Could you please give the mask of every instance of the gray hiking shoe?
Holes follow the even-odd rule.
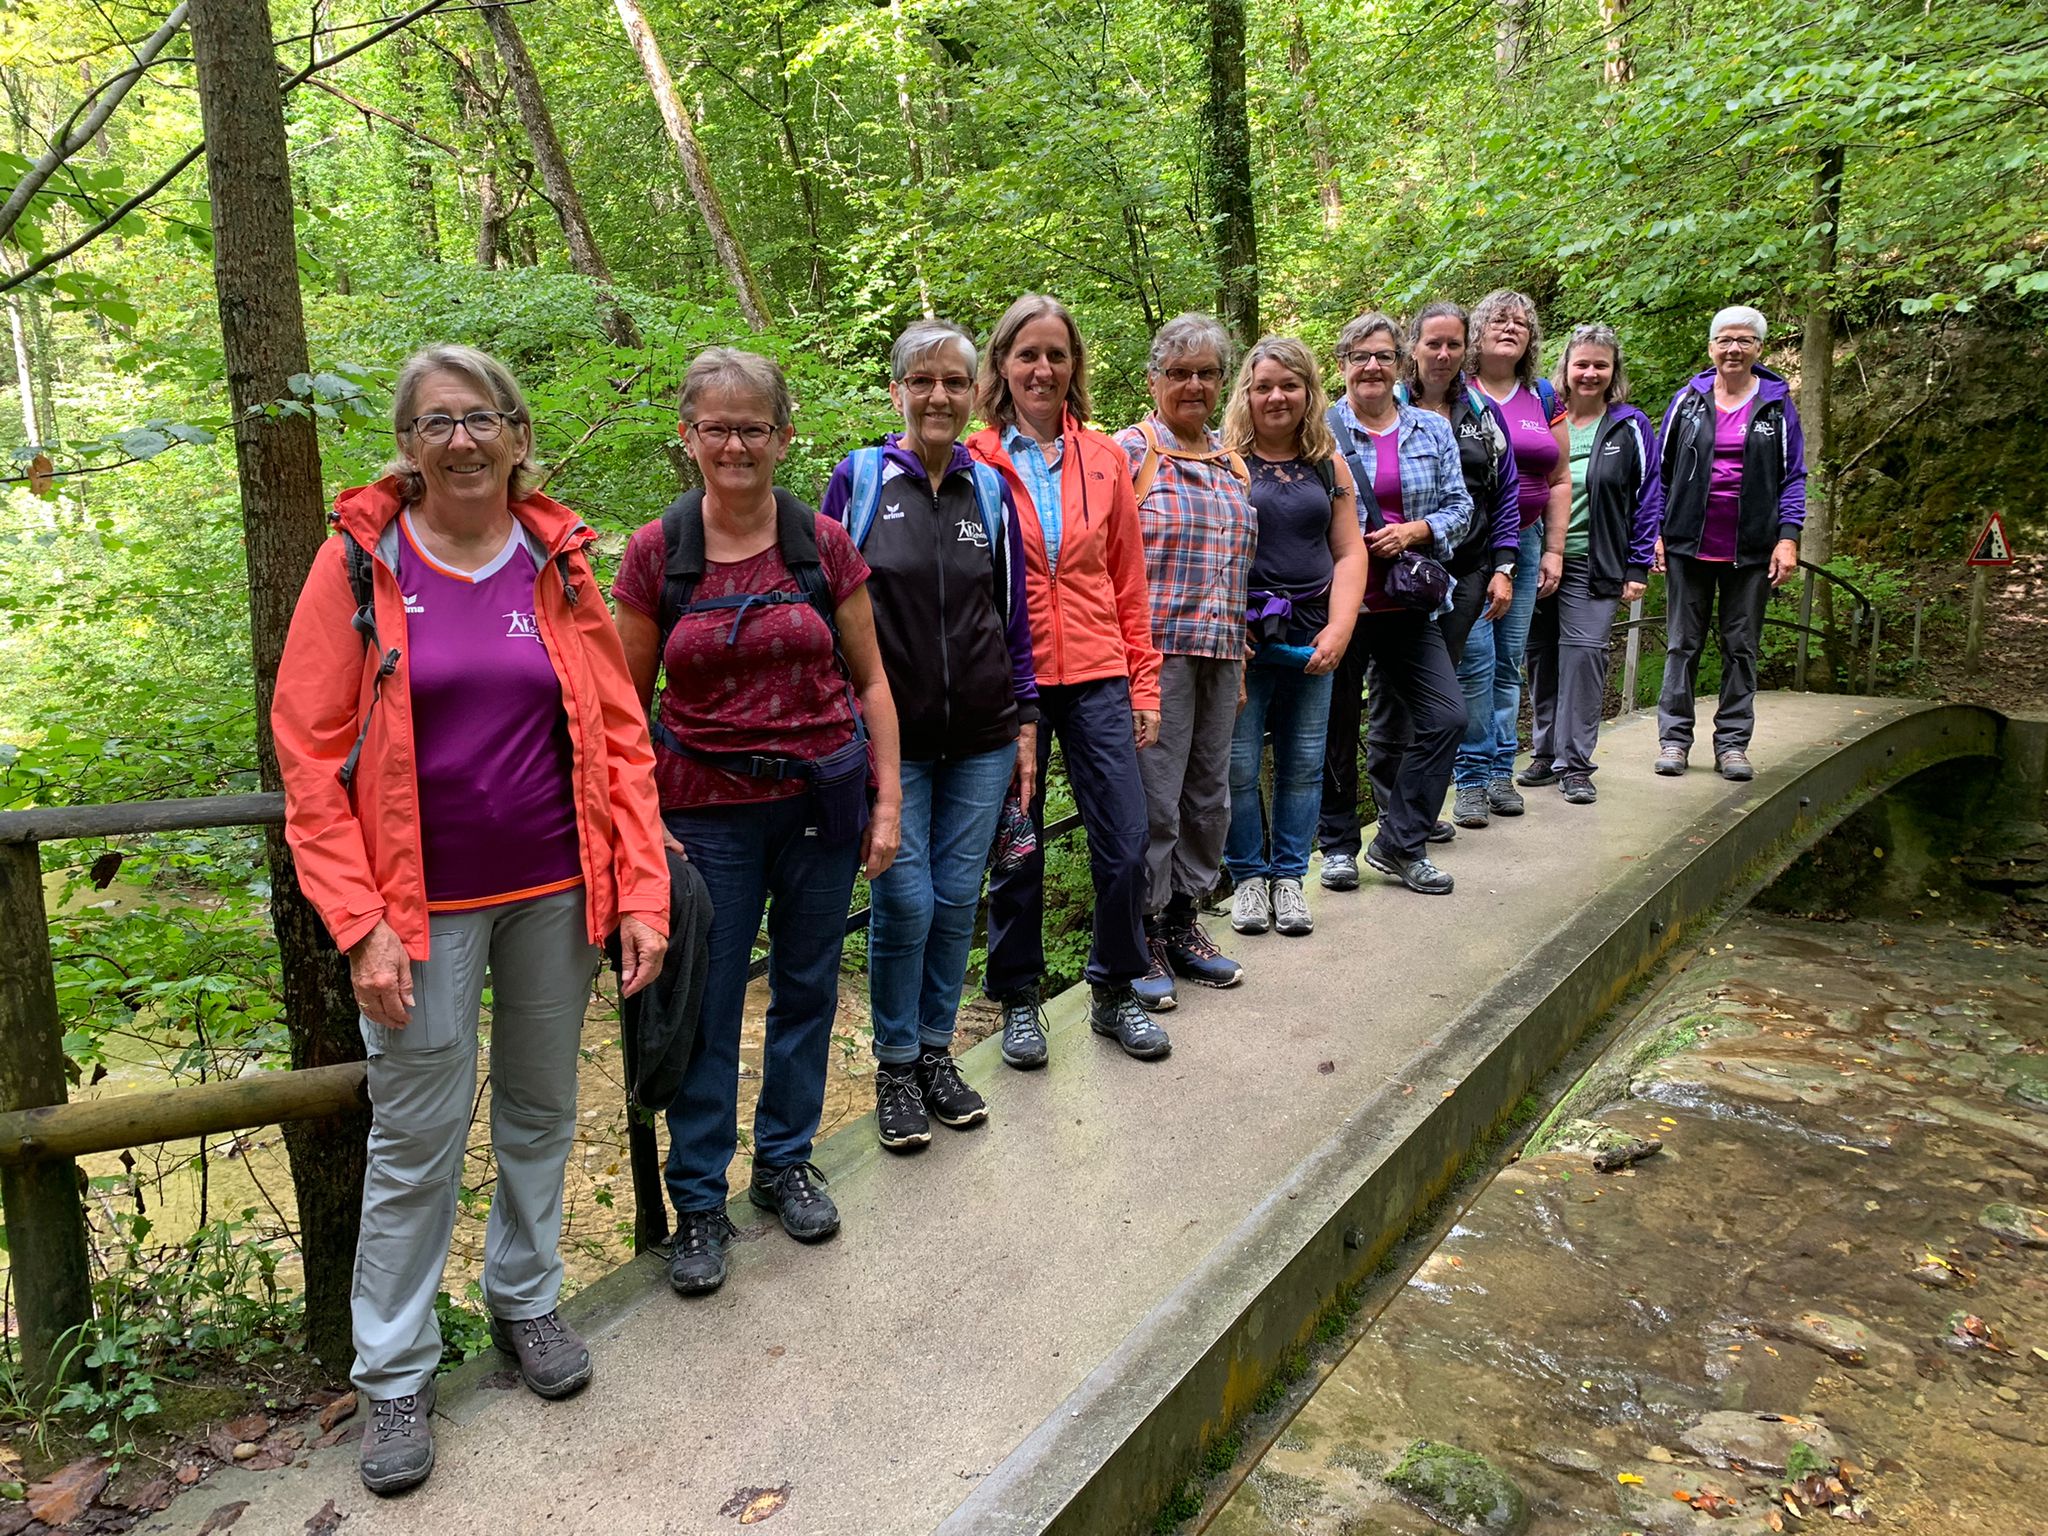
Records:
[[[1399,881],[1410,889],[1419,893],[1432,895],[1452,893],[1454,885],[1453,877],[1433,864],[1426,856],[1408,861],[1383,848],[1376,841],[1365,850],[1366,861],[1374,869]]]
[[[1313,932],[1313,924],[1301,880],[1281,877],[1273,882],[1272,899],[1275,931],[1286,936],[1305,936]]]
[[[1739,748],[1717,752],[1716,759],[1717,770],[1724,779],[1737,782],[1746,782],[1754,779],[1754,769],[1745,752]]]
[[[1686,746],[1675,743],[1665,743],[1661,745],[1652,770],[1660,776],[1681,776],[1687,771],[1689,754]]]
[[[1128,984],[1110,985],[1092,983],[1089,1021],[1092,1032],[1113,1038],[1129,1056],[1142,1060],[1159,1059],[1169,1054],[1171,1048],[1168,1033],[1153,1021],[1142,1007]]]
[[[1249,935],[1264,934],[1272,927],[1273,904],[1267,883],[1263,878],[1254,878],[1237,886],[1232,898],[1231,927],[1238,933]]]
[[[1523,815],[1526,808],[1524,799],[1516,788],[1512,779],[1504,777],[1492,780],[1487,786],[1486,793],[1492,814],[1507,817]]]
[[[1334,891],[1349,891],[1357,889],[1359,882],[1357,855],[1341,853],[1325,853],[1320,874],[1320,883],[1324,889]]]
[[[416,1487],[427,1479],[435,1465],[435,1445],[430,1419],[436,1400],[436,1386],[431,1378],[416,1394],[395,1398],[370,1400],[359,1455],[359,1476],[366,1489],[380,1496],[390,1496]]]
[[[1458,786],[1455,797],[1453,818],[1457,826],[1469,829],[1484,829],[1491,823],[1491,809],[1488,792],[1484,785]]]
[[[521,1380],[535,1394],[546,1399],[562,1399],[581,1389],[593,1378],[593,1364],[586,1343],[562,1322],[557,1311],[551,1310],[538,1318],[508,1321],[492,1317],[491,1336],[496,1347],[516,1360]]]
[[[1593,804],[1597,801],[1598,793],[1591,776],[1583,771],[1566,772],[1562,777],[1562,797],[1567,803],[1583,805]]]
[[[1048,1042],[1037,989],[1033,987],[1004,998],[1001,1004],[1003,1017],[1001,1055],[1007,1065],[1020,1070],[1030,1070],[1045,1066],[1048,1059]]]

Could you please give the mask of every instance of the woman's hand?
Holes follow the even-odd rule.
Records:
[[[1135,747],[1142,751],[1154,745],[1159,738],[1160,714],[1158,710],[1140,710],[1134,709],[1132,713]]]
[[[1797,570],[1799,557],[1797,542],[1791,539],[1780,539],[1773,548],[1769,563],[1769,579],[1773,586],[1780,586]]]
[[[1655,540],[1651,570],[1655,573],[1663,573],[1667,570],[1665,546],[1661,534]]]
[[[894,861],[900,845],[900,806],[892,801],[878,800],[872,809],[868,825],[863,836],[861,854],[863,872],[870,883],[886,871]]]
[[[665,850],[687,861],[688,856],[684,844],[664,825],[662,829],[662,837]]]
[[[396,932],[382,920],[348,952],[352,989],[361,1011],[374,1023],[389,1029],[405,1029],[415,1000],[409,959]]]
[[[1561,552],[1546,552],[1541,556],[1539,570],[1538,598],[1547,598],[1556,591],[1561,580],[1564,558]]]
[[[1350,643],[1355,619],[1353,614],[1349,623],[1335,618],[1315,636],[1311,656],[1303,669],[1305,674],[1313,676],[1329,673],[1339,664]]]
[[[1031,805],[1036,786],[1036,744],[1039,726],[1036,722],[1021,724],[1017,741],[1017,755],[1013,778],[1013,788],[1021,804],[1027,808]]]
[[[1621,602],[1625,605],[1631,605],[1642,598],[1645,594],[1647,589],[1647,583],[1639,581],[1629,581],[1624,583],[1621,594]]]
[[[654,982],[663,970],[668,940],[639,918],[629,914],[621,917],[618,933],[621,953],[620,976],[621,998],[630,997]]]
[[[1512,573],[1497,572],[1491,577],[1486,590],[1486,601],[1480,617],[1488,621],[1496,620],[1506,613],[1513,600],[1514,585]]]
[[[1390,523],[1366,535],[1365,542],[1370,555],[1383,559],[1389,559],[1408,549],[1418,547],[1431,541],[1435,535],[1425,520],[1416,519]]]

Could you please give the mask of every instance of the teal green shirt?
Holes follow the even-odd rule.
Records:
[[[1587,471],[1595,438],[1603,418],[1596,419],[1584,427],[1568,422],[1569,442],[1569,470],[1572,488],[1570,512],[1563,552],[1568,559],[1588,557],[1590,545]]]

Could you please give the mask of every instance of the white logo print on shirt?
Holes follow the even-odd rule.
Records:
[[[403,594],[404,612],[408,614],[421,614],[425,613],[425,608],[418,594]]]
[[[514,612],[504,615],[510,623],[506,633],[508,638],[522,637],[541,642],[541,637],[538,631],[535,615],[531,612]]]
[[[962,519],[957,523],[956,536],[957,541],[969,543],[980,549],[989,548],[989,537],[983,524],[978,519]]]
[[[883,520],[898,520],[904,517],[904,513],[900,503],[891,503],[883,508]]]

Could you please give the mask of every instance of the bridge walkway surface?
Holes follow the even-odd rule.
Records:
[[[1216,925],[1247,977],[1229,992],[1183,986],[1168,1060],[1141,1065],[1087,1030],[1080,990],[1055,1000],[1050,1069],[1017,1074],[984,1042],[962,1064],[991,1103],[991,1123],[905,1159],[881,1153],[864,1119],[820,1147],[844,1228],[831,1243],[802,1248],[743,1205],[729,1282],[713,1297],[688,1302],[669,1292],[659,1259],[645,1255],[571,1301],[567,1314],[590,1332],[598,1373],[588,1392],[556,1405],[511,1388],[495,1354],[442,1379],[437,1472],[417,1493],[380,1502],[358,1486],[351,1443],[270,1472],[224,1469],[138,1529],[190,1536],[218,1503],[248,1500],[235,1532],[296,1533],[331,1499],[349,1536],[611,1531],[707,1536],[734,1529],[754,1490],[788,1490],[763,1526],[775,1536],[1144,1529],[1206,1435],[1246,1405],[1277,1363],[1530,1084],[1764,854],[1918,761],[1994,751],[1999,718],[1981,710],[1832,696],[1775,693],[1761,698],[1754,784],[1732,785],[1699,766],[1682,779],[1654,778],[1655,720],[1635,717],[1607,730],[1598,805],[1581,809],[1536,790],[1527,816],[1461,835],[1441,856],[1459,883],[1451,898],[1425,898],[1372,879],[1356,894],[1313,892],[1314,936],[1241,938]]]

